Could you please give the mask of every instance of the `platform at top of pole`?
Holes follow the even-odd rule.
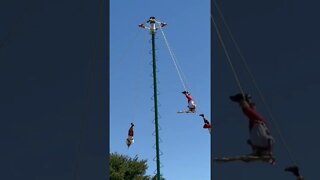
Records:
[[[146,29],[150,30],[151,33],[155,33],[157,30],[161,29],[167,25],[165,22],[161,22],[157,20],[156,19],[156,18],[152,16],[153,17],[148,18],[150,19],[145,22],[138,25],[140,27],[144,29]],[[148,26],[145,25],[149,24],[148,25]]]

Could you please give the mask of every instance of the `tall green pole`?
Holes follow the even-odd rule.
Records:
[[[153,71],[153,75],[154,95],[154,103],[155,123],[155,127],[156,145],[156,153],[157,173],[157,180],[160,180],[160,160],[159,135],[158,116],[158,108],[157,89],[157,85],[156,66],[156,61],[155,42],[155,38],[156,30],[165,26],[167,24],[165,23],[161,23],[155,20],[155,17],[150,17],[150,19],[145,23],[149,23],[150,26],[148,27],[144,26],[144,24],[139,24],[139,27],[146,29],[149,29],[151,34],[152,40],[152,57]],[[160,27],[156,27],[156,23],[160,23]]]
[[[155,124],[156,142],[156,153],[157,171],[157,180],[160,180],[160,162],[159,145],[159,140],[158,123],[158,106],[157,97],[157,93],[156,68],[156,63],[155,46],[155,31],[151,31],[152,41],[152,47],[153,71],[153,75],[154,93],[154,100]]]
[[[155,20],[150,19],[150,21],[149,21],[151,29],[150,29],[152,40],[152,53],[153,75],[154,93],[154,104],[155,122],[156,148],[156,154],[157,172],[157,180],[160,180],[160,162],[159,143],[159,139],[158,120],[158,109],[157,90],[157,85],[156,66],[156,62],[155,43],[155,35],[156,31],[155,24]]]

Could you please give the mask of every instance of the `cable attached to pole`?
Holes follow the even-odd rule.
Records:
[[[166,37],[161,27],[160,30],[163,36],[167,47],[169,51],[170,55],[175,67],[177,72],[182,85],[185,91],[187,91],[187,88],[181,74],[178,64],[177,64],[175,56],[171,48],[170,47],[170,46]]]
[[[211,18],[213,23],[218,36],[220,42],[222,46],[224,51],[227,58],[227,60],[230,66],[232,71],[237,84],[240,91],[244,98],[244,94],[245,94],[243,89],[241,85],[241,83],[233,65],[230,57],[226,47],[219,30],[217,25],[214,19],[211,14]]]
[[[190,87],[187,86],[187,79],[182,70],[181,66],[180,66],[177,58],[176,58],[175,54],[172,49],[170,45],[169,46],[169,42],[163,30],[162,29],[161,25],[160,28],[159,28],[162,34],[165,41],[165,43],[169,51],[169,53],[171,57],[173,63],[175,67],[177,72],[182,85],[185,91],[190,91]],[[193,99],[197,102],[197,109],[199,109],[199,102],[195,99]],[[195,113],[196,115],[198,114],[196,113]]]

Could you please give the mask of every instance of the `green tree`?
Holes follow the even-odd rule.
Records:
[[[111,153],[110,156],[110,165],[109,163],[110,169],[110,180],[156,180],[155,176],[151,178],[150,176],[146,175],[146,171],[148,167],[147,164],[147,160],[139,160],[137,156],[133,158],[129,157],[130,156],[123,155],[116,153]],[[161,178],[161,180],[164,180],[164,178]]]
[[[155,175],[150,179],[153,180],[157,180],[157,175]],[[160,180],[164,180],[166,179],[162,177],[162,174],[160,174]]]

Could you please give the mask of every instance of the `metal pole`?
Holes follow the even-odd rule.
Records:
[[[148,21],[139,25],[141,28],[150,30],[151,35],[152,39],[152,55],[153,71],[153,75],[154,95],[154,102],[155,122],[155,126],[156,146],[156,154],[157,174],[157,180],[160,180],[161,175],[160,172],[160,160],[159,135],[158,116],[158,111],[157,92],[157,88],[156,63],[155,43],[155,38],[156,30],[159,30],[157,29],[162,28],[168,24],[165,23],[156,21],[155,17],[150,17]],[[144,24],[149,22],[149,26],[146,27]],[[156,27],[156,23],[158,23],[161,25],[158,27]]]
[[[157,97],[157,93],[156,68],[156,63],[155,46],[155,31],[152,31],[151,29],[152,43],[152,47],[153,71],[153,75],[154,93],[154,101],[155,119],[155,123],[156,141],[156,154],[157,172],[157,180],[160,180],[160,162],[159,145],[159,140],[158,123],[158,106]]]

